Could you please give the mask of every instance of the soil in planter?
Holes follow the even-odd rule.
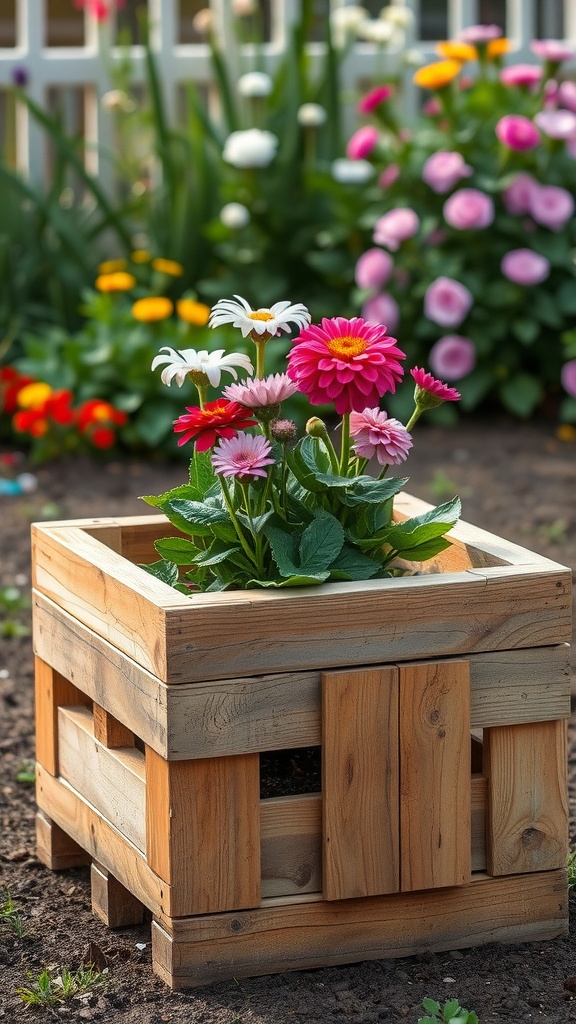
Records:
[[[260,798],[307,794],[321,791],[321,750],[319,746],[282,750],[262,753],[260,757]]]

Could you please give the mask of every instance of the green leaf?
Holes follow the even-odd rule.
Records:
[[[308,435],[301,440],[293,451],[288,454],[288,463],[294,475],[303,487],[314,493],[321,493],[326,491],[328,487],[342,488],[350,485],[350,479],[330,472],[330,462],[325,447],[319,439]]]
[[[409,551],[435,538],[440,537],[456,523],[461,513],[461,503],[459,497],[454,499],[420,515],[399,523],[394,524],[380,532],[379,538],[383,539],[399,552]]]
[[[511,327],[512,332],[520,341],[523,345],[530,345],[535,341],[539,334],[541,329],[539,324],[535,319],[519,318],[512,322]]]
[[[381,567],[381,563],[366,555],[356,548],[344,544],[341,550],[329,567],[331,580],[359,580],[371,578]]]
[[[161,560],[148,564],[139,564],[139,567],[143,569],[150,574],[170,586],[174,586],[179,577],[178,570],[178,566],[173,562]]]
[[[178,565],[190,565],[198,551],[197,546],[185,538],[171,537],[173,538],[163,538],[155,541],[154,546],[163,559],[170,561]]]
[[[559,309],[565,314],[569,316],[576,316],[576,281],[572,278],[564,282],[558,290],[556,298]]]
[[[422,999],[422,1005],[425,1010],[431,1014],[438,1014],[440,1011],[440,1004],[435,1000],[428,998]]]
[[[409,478],[392,477],[387,479],[379,480],[369,476],[357,477],[354,481],[348,481],[351,485],[345,493],[337,492],[338,499],[347,506],[356,506],[366,504],[379,504],[387,501],[402,490]]]
[[[338,520],[328,512],[320,511],[315,516],[314,520],[303,532],[299,546],[300,568],[305,574],[314,574],[325,570],[341,551],[344,541],[344,529]]]
[[[296,574],[281,581],[274,581],[267,580],[265,581],[253,579],[247,583],[247,589],[253,589],[258,587],[269,588],[279,588],[316,585],[325,581],[330,575],[328,571],[309,576]]]
[[[228,511],[220,505],[207,502],[190,500],[172,499],[167,502],[170,509],[176,512],[188,523],[195,526],[208,526],[214,523],[223,523],[229,521]]]
[[[402,553],[408,561],[425,561],[435,556],[450,547],[451,543],[443,537],[435,538],[409,549],[405,549]]]
[[[199,566],[209,566],[218,564],[230,558],[230,556],[241,550],[239,547],[225,548],[218,550],[218,545],[212,544],[208,550],[199,552],[194,558],[193,563]]]
[[[241,524],[245,526],[250,530],[254,529],[255,534],[261,533],[265,524],[274,513],[274,509],[271,507],[260,516],[253,516],[250,520],[250,517],[244,513],[238,512],[236,514],[237,518]]]
[[[461,1010],[459,1002],[457,999],[453,999],[446,1002],[444,1007],[443,1014],[443,1020],[446,1022],[450,1022],[455,1015]]]
[[[507,410],[522,418],[528,418],[541,402],[543,397],[543,389],[539,379],[527,373],[519,372],[499,386],[499,395]]]
[[[190,463],[189,478],[192,491],[189,496],[193,500],[201,501],[206,495],[209,490],[214,484],[216,479],[211,461],[211,457],[209,452],[199,452],[195,450],[194,455]]]

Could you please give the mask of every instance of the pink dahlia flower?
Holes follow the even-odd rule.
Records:
[[[444,204],[443,211],[446,222],[452,227],[458,230],[468,230],[481,229],[490,225],[494,219],[494,205],[491,197],[477,189],[471,188],[463,188],[452,194]]]
[[[530,47],[533,53],[542,59],[554,63],[560,63],[567,60],[571,60],[576,54],[573,48],[561,41],[549,39],[544,40],[533,40]]]
[[[566,392],[570,395],[576,397],[576,359],[572,359],[564,364],[561,371],[561,383]]]
[[[531,199],[529,212],[535,221],[539,224],[557,232],[562,230],[569,219],[573,216],[575,205],[573,196],[569,191],[559,186],[547,185],[538,187],[534,192]]]
[[[531,201],[534,194],[539,187],[539,183],[528,173],[522,172],[515,176],[511,183],[502,193],[502,199],[508,213],[515,215],[522,216],[530,212]]]
[[[541,80],[543,72],[541,67],[537,65],[527,64],[516,64],[504,67],[500,72],[499,77],[501,82],[505,85],[511,86],[526,87],[537,85]]]
[[[211,461],[216,473],[225,477],[235,477],[241,482],[251,477],[266,477],[265,466],[273,464],[275,459],[269,457],[271,450],[270,442],[263,435],[251,435],[240,431],[234,438],[222,439],[211,455]]]
[[[443,194],[448,192],[463,178],[470,177],[474,170],[466,163],[461,153],[454,151],[438,151],[430,156],[423,165],[422,176],[425,183],[437,194]]]
[[[419,229],[420,221],[415,211],[410,208],[403,208],[399,207],[384,214],[375,224],[373,238],[374,242],[396,252],[402,242],[414,236]]]
[[[534,120],[537,126],[550,138],[558,140],[567,140],[576,136],[576,112],[566,109],[557,109],[555,110],[544,110],[540,111],[535,115]]]
[[[433,407],[445,401],[456,401],[460,399],[461,395],[455,388],[450,387],[421,368],[415,367],[409,371],[415,382],[415,402],[422,407]]]
[[[569,80],[565,80],[559,84],[555,98],[560,106],[576,113],[576,82]]]
[[[504,276],[515,283],[525,286],[537,285],[547,279],[550,273],[550,263],[547,258],[527,248],[520,248],[506,253],[501,262],[501,269]]]
[[[371,248],[361,255],[356,264],[355,271],[355,282],[359,288],[368,289],[377,289],[385,285],[391,276],[393,268],[393,261],[388,253],[378,248]]]
[[[389,85],[383,85],[373,89],[358,101],[357,110],[361,113],[367,114],[373,112],[379,106],[393,95],[394,91],[393,87]]]
[[[362,318],[372,324],[386,325],[387,329],[391,331],[395,331],[400,321],[400,311],[397,302],[390,294],[385,292],[367,299],[362,308]]]
[[[487,43],[497,38],[501,38],[503,34],[501,29],[497,26],[493,24],[488,25],[478,24],[467,28],[460,31],[458,38],[463,42],[473,45]]]
[[[297,385],[290,379],[286,373],[278,373],[261,379],[257,378],[250,378],[242,382],[229,385],[223,389],[223,395],[229,400],[249,408],[258,409],[278,405],[291,396],[298,390]]]
[[[509,148],[519,152],[534,148],[540,143],[540,133],[532,121],[521,115],[512,114],[503,116],[497,123],[495,131],[499,141]]]
[[[445,335],[436,342],[432,347],[429,354],[429,361],[434,374],[449,381],[458,380],[468,375],[474,367],[476,362],[476,349],[474,344],[469,338],[458,335]]]
[[[321,326],[312,325],[304,329],[296,339],[288,358],[288,375],[309,398],[313,405],[334,403],[338,415],[365,409],[369,405],[376,405],[385,393],[394,391],[404,372],[400,362],[406,355],[397,346],[396,339],[388,335],[384,326],[371,324],[360,318],[348,319],[338,317],[331,319],[323,318]]]
[[[378,142],[379,134],[377,128],[373,126],[368,125],[360,128],[352,135],[348,142],[346,149],[346,155],[348,159],[357,160],[362,160],[367,158],[374,149]]]
[[[369,459],[375,456],[381,465],[398,464],[404,462],[413,443],[411,436],[402,423],[396,419],[388,417],[386,412],[376,408],[366,408],[361,412],[353,411],[350,415],[350,432],[354,440],[354,450],[357,456]]]
[[[473,302],[473,297],[470,291],[461,283],[451,278],[441,276],[431,283],[427,289],[424,298],[424,312],[426,317],[443,327],[458,327],[468,314]]]

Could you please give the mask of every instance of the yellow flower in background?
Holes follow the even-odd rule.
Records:
[[[133,262],[139,264],[150,262],[152,257],[150,251],[143,249],[139,249],[132,252],[130,257]]]
[[[210,307],[205,304],[190,298],[183,298],[178,301],[176,305],[178,316],[187,323],[200,327],[207,324],[210,313]]]
[[[576,441],[576,428],[571,424],[561,424],[556,429],[555,434],[558,439],[565,442],[571,442]]]
[[[458,61],[462,63],[475,60],[477,59],[478,55],[476,47],[467,43],[455,41],[447,41],[443,42],[439,42],[436,47],[436,52],[441,56],[446,59]]]
[[[184,267],[178,262],[169,259],[159,258],[152,259],[151,265],[153,269],[171,276],[180,276],[184,274]]]
[[[125,270],[126,266],[126,259],[116,259],[114,260],[110,260],[103,262],[98,265],[98,271],[100,275],[106,275]]]
[[[52,387],[48,384],[44,382],[33,382],[20,389],[17,396],[17,401],[20,408],[25,409],[34,409],[42,406],[47,399],[49,398],[53,391]]]
[[[422,67],[417,70],[413,76],[413,80],[415,84],[423,88],[432,89],[439,89],[449,84],[459,73],[461,69],[461,63],[455,60],[443,60]]]
[[[487,56],[489,59],[493,59],[497,57],[502,56],[510,52],[512,44],[511,44],[510,40],[505,37],[500,37],[489,42],[487,48]]]
[[[157,322],[165,319],[171,316],[174,307],[172,301],[166,297],[158,296],[151,296],[137,300],[132,307],[132,314],[136,320],[145,323]]]
[[[123,271],[112,272],[98,276],[95,282],[96,289],[102,292],[118,292],[127,291],[136,285],[136,280],[133,275]]]

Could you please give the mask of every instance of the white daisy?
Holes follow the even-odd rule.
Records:
[[[216,387],[220,384],[221,373],[224,369],[236,380],[238,376],[234,367],[240,367],[250,375],[254,372],[252,363],[247,355],[240,353],[234,353],[226,354],[224,349],[209,352],[205,350],[197,351],[193,349],[186,349],[179,352],[165,345],[160,351],[168,353],[164,355],[157,355],[154,359],[151,367],[152,371],[162,364],[166,364],[161,374],[161,379],[168,387],[174,379],[180,388],[189,374],[195,372],[205,374],[211,386]]]
[[[287,300],[280,301],[267,308],[252,309],[245,299],[235,294],[234,299],[220,299],[210,313],[209,326],[214,328],[230,323],[235,327],[240,329],[243,337],[250,335],[273,337],[284,331],[289,333],[291,329],[289,325],[293,324],[300,328],[304,327],[311,322],[311,316],[307,309],[302,303],[292,304]]]

